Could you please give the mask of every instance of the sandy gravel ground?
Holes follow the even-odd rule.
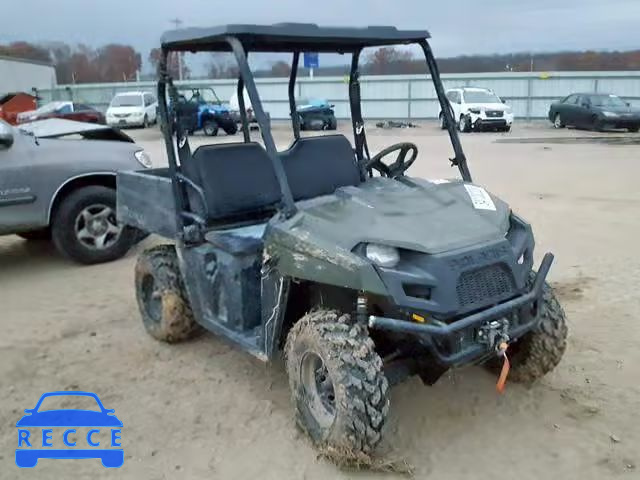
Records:
[[[176,347],[155,342],[144,333],[136,306],[132,281],[136,253],[161,239],[150,238],[120,262],[81,268],[58,258],[47,244],[32,243],[10,236],[0,239],[0,479],[33,478],[56,479],[112,478],[135,479],[268,479],[393,478],[389,475],[343,472],[321,458],[294,426],[282,361],[266,366],[210,334]],[[503,478],[534,479],[577,479],[640,478],[640,323],[638,319],[640,272],[639,238],[640,234],[640,146],[575,142],[572,138],[602,135],[569,130],[555,131],[544,125],[517,126],[511,134],[470,134],[462,136],[475,180],[503,198],[533,224],[537,240],[537,258],[549,249],[558,257],[551,275],[568,316],[570,335],[568,350],[559,368],[531,389],[510,384],[504,397],[495,395],[495,378],[476,367],[451,372],[432,387],[424,387],[416,378],[392,390],[392,411],[381,453],[390,459],[403,459],[413,466],[416,478],[453,479]],[[18,470],[14,463],[17,434],[15,424],[25,408],[32,408],[43,391],[81,389],[96,392],[123,422],[124,467],[117,470],[105,470],[97,460],[42,460],[34,470]],[[446,139],[433,123],[415,130],[369,131],[372,150],[400,141],[414,141],[421,154],[411,174],[432,178],[456,176],[446,160],[451,152]],[[131,132],[152,154],[156,164],[165,163],[157,130]],[[496,143],[496,139],[546,138],[545,143]],[[282,127],[275,128],[279,145],[287,145],[290,134]],[[608,134],[638,139],[629,134]]]

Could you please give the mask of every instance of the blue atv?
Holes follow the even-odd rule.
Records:
[[[230,114],[229,108],[222,104],[212,88],[183,88],[179,90],[178,105],[177,111],[179,120],[183,127],[191,134],[201,129],[206,136],[216,136],[221,127],[228,135],[234,135],[237,131],[237,125]]]

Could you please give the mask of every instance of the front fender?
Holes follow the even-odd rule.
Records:
[[[373,294],[386,295],[387,289],[372,264],[367,260],[349,251],[334,246],[330,249],[324,248],[317,243],[291,235],[276,234],[267,244],[265,249],[266,261],[270,261],[277,269],[280,274],[284,276],[361,291],[365,291]]]

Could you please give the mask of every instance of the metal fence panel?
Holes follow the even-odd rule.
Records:
[[[636,105],[640,105],[640,72],[631,72],[506,72],[467,74],[446,74],[442,76],[445,87],[474,86],[490,88],[507,101],[517,118],[546,118],[550,103],[573,92],[592,91],[617,94]],[[362,76],[361,83],[364,116],[369,119],[416,119],[437,118],[439,109],[434,88],[429,78],[422,75],[390,75],[386,76]],[[133,90],[154,92],[155,82],[128,83],[64,85],[51,89],[42,89],[38,91],[44,102],[57,99],[73,99],[93,106],[104,111],[116,93]],[[330,77],[300,78],[297,87],[297,98],[324,98],[334,105],[337,118],[350,118],[348,99],[348,77]],[[257,79],[256,83],[265,107],[273,119],[289,119],[287,95],[287,78],[273,79]],[[235,80],[192,80],[178,83],[189,86],[212,87],[222,101],[227,102],[236,90]]]

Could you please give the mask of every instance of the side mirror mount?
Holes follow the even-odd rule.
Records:
[[[583,107],[587,109],[591,108],[590,107],[590,104],[587,102],[583,102],[582,104],[582,108]]]
[[[13,129],[9,125],[2,121],[0,121],[0,147],[9,148],[13,145],[14,141]]]
[[[507,103],[507,100],[506,99],[502,99],[502,103],[505,104]]]

